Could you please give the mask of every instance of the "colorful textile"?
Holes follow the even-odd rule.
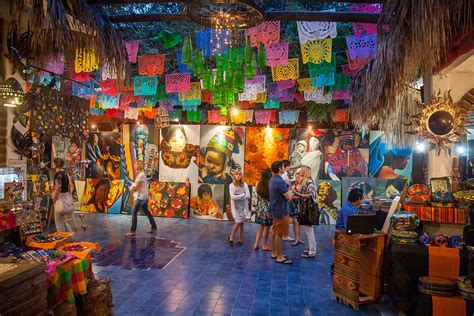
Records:
[[[432,295],[432,316],[442,316],[449,315],[466,316],[466,300],[461,296],[447,297]]]
[[[397,211],[399,212],[395,212],[391,218],[391,225],[394,229],[402,231],[405,230],[413,230],[417,228],[419,224],[419,219],[417,215],[409,212]]]
[[[255,76],[251,79],[245,79],[244,86],[244,94],[245,92],[252,93],[260,93],[265,92],[266,88],[265,84],[266,82],[266,77],[264,76]]]
[[[188,111],[186,112],[187,116],[187,120],[188,122],[199,123],[201,122],[202,110],[196,110],[194,111]]]
[[[366,57],[364,58],[360,57],[356,58],[351,58],[350,55],[349,51],[346,51],[347,58],[349,70],[354,71],[355,74],[357,71],[358,70],[366,65],[372,58],[372,56]]]
[[[382,8],[381,4],[358,4],[360,5],[350,6],[349,10],[352,12],[369,13],[376,14],[380,13]],[[373,23],[353,23],[354,34],[357,35],[369,34],[373,34],[377,33],[377,24]]]
[[[187,65],[182,63],[181,60],[182,53],[181,52],[177,52],[176,54],[178,65],[179,74],[180,73],[186,73],[193,74],[193,71],[189,69]]]
[[[239,110],[237,111],[232,111],[230,115],[231,121],[234,124],[244,124],[246,121],[246,111]]]
[[[100,95],[97,96],[97,100],[98,106],[100,109],[118,109],[119,107],[119,98],[116,96],[112,96],[100,94]]]
[[[254,112],[256,124],[269,124],[274,118],[275,113],[271,110],[265,110],[261,111],[256,111]]]
[[[446,207],[435,207],[427,206],[409,205],[405,204],[404,209],[408,212],[416,214],[421,221],[426,221],[448,223],[465,224],[469,213],[469,211],[465,209],[460,208]]]
[[[72,82],[72,94],[79,97],[84,98],[89,98],[93,96],[95,91],[94,86],[94,82],[92,81],[86,81],[81,84],[76,82]]]
[[[279,112],[279,123],[282,124],[294,124],[297,122],[298,122],[300,110],[284,110]]]
[[[314,40],[324,39],[328,37],[333,38],[337,37],[337,33],[336,22],[329,22],[317,21],[313,22],[307,21],[298,21],[297,26],[300,43],[303,43]]]
[[[164,70],[165,58],[165,54],[151,54],[149,55],[143,55],[138,57],[138,74],[145,76],[154,76],[159,74],[163,74]]]
[[[256,213],[255,219],[255,223],[260,224],[258,225],[271,226],[272,224],[272,214],[270,210],[270,204],[268,200],[266,200],[259,196],[255,189],[252,193],[251,203],[251,207]]]
[[[304,92],[304,99],[307,101],[313,101],[317,103],[326,104],[328,104],[332,102],[332,94],[330,93],[324,93],[324,88],[320,87],[322,88],[316,88],[318,89],[314,92]]]
[[[139,41],[137,40],[132,40],[134,41],[129,41],[125,42],[125,47],[128,55],[128,59],[130,63],[135,63],[137,62],[137,58],[139,45]]]
[[[188,168],[191,162],[193,157],[198,157],[199,151],[199,146],[197,146],[187,143],[184,148],[182,152],[171,151],[170,145],[164,140],[162,140],[160,148],[161,152],[161,158],[166,166],[175,169],[184,169]]]
[[[85,72],[93,72],[93,71],[98,69],[98,62],[95,51],[93,48],[80,48],[76,49],[76,56],[74,64],[76,73]]]
[[[207,112],[208,118],[208,123],[213,124],[219,124],[223,122],[225,122],[226,118],[225,116],[221,116],[220,111],[221,110],[210,110]]]
[[[199,104],[201,103],[202,95],[201,90],[201,86],[200,82],[194,82],[190,84],[190,90],[187,92],[180,92],[178,93],[178,97],[179,101],[192,100],[199,100]]]
[[[14,215],[12,214],[0,214],[0,232],[4,231],[9,230],[16,227],[16,219]]]
[[[92,270],[91,258],[88,255],[85,259],[74,259],[57,266],[54,274],[47,277],[47,287],[48,291],[47,296],[49,305],[52,305],[65,302],[74,303],[75,301],[74,296],[79,295],[83,295],[87,293],[87,283],[94,278]]]
[[[335,100],[342,100],[349,99],[350,97],[349,90],[334,90],[336,91],[332,91],[332,99]]]
[[[280,107],[280,103],[277,99],[269,98],[264,104],[264,109],[279,109]]]
[[[68,252],[73,254],[76,258],[81,259],[85,259],[89,256],[92,251],[95,251],[100,252],[101,248],[99,244],[98,243],[86,242],[70,242],[72,243],[67,243],[58,248],[61,250],[65,250],[64,248],[70,247],[71,246],[78,245],[85,249],[79,251],[75,251],[67,250]]]
[[[117,88],[116,79],[109,79],[105,80],[101,80],[100,84],[101,88],[101,93],[105,95],[114,96],[117,94]]]
[[[148,77],[150,76],[136,76],[133,78],[134,90],[134,94],[135,96],[144,95],[154,95],[157,93],[157,89],[158,77],[156,76]]]
[[[160,101],[159,104],[159,108],[165,109],[167,111],[172,111],[173,109],[173,104],[170,103],[172,102],[166,101]]]
[[[318,64],[324,61],[330,63],[332,59],[332,39],[322,39],[318,40],[313,40],[305,42],[300,44],[302,56],[302,60],[304,64],[310,62],[316,64]]]
[[[189,92],[191,88],[190,75],[191,74],[185,74],[175,73],[173,74],[168,74],[165,76],[166,92],[166,93],[170,93]]]
[[[318,74],[314,74],[312,70],[310,70],[311,81],[313,86],[316,87],[330,86],[334,84],[335,80],[335,73],[322,74],[316,73]]]
[[[299,78],[299,60],[298,58],[288,59],[288,65],[286,66],[282,66],[272,67],[272,77],[273,81],[277,81],[290,80],[290,79],[295,80]]]
[[[312,86],[311,78],[301,78],[297,80],[298,86],[298,91],[301,92],[316,92],[317,90],[317,88]]]
[[[345,90],[349,88],[350,82],[350,77],[344,75],[340,73],[335,73],[334,78],[334,84],[330,86],[330,90],[332,91],[339,90]]]
[[[330,59],[330,63],[325,60],[324,60],[319,63],[311,63],[313,62],[308,63],[310,73],[317,74],[328,74],[336,72],[336,54],[332,52],[332,55]]]
[[[128,110],[124,111],[124,118],[127,119],[137,120],[138,119],[139,111],[137,108],[131,108]]]
[[[288,60],[289,44],[290,43],[287,42],[283,43],[279,43],[267,45],[265,48],[266,56],[266,65],[270,67],[283,66],[287,66],[288,64]]]
[[[104,115],[105,117],[114,118],[122,118],[123,116],[123,110],[117,109],[106,109]]]
[[[210,44],[212,36],[212,32],[213,31],[209,30],[208,31],[196,32],[196,36],[195,37],[196,41],[196,45],[198,49],[202,49],[203,51],[203,55],[207,57],[211,55],[212,53]]]
[[[460,258],[459,249],[455,248],[428,246],[429,260],[429,276],[443,278],[456,281],[459,275],[460,262]]]
[[[64,71],[64,54],[62,53],[58,53],[58,54],[54,56],[50,56],[44,68],[46,70],[59,75],[63,73]]]
[[[280,21],[266,21],[255,27],[250,28],[245,31],[245,36],[250,38],[250,42],[252,47],[258,47],[262,42],[266,46],[270,44],[275,44],[280,42]]]
[[[367,34],[369,35],[353,36],[346,36],[346,41],[349,53],[350,59],[353,60],[357,58],[363,58],[372,57],[375,55],[377,48],[377,34]]]
[[[282,90],[291,88],[295,87],[296,83],[296,79],[290,79],[286,80],[278,81],[277,84],[278,89]]]
[[[257,93],[257,97],[255,101],[255,103],[266,103],[267,101],[267,93],[266,91],[262,93]]]

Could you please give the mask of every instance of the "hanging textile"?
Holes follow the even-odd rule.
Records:
[[[203,54],[205,57],[210,56],[211,56],[212,53],[210,44],[211,42],[212,34],[211,30],[207,30],[207,31],[200,32],[196,32],[196,36],[195,37],[196,41],[196,45],[198,49],[202,49],[203,50]]]
[[[382,8],[382,4],[360,4],[358,5],[350,6],[349,8],[350,12],[368,13],[377,14],[381,13]],[[354,34],[357,35],[369,34],[373,34],[377,33],[377,23],[353,23]]]
[[[113,79],[117,79],[117,76],[115,67],[113,63],[108,61],[104,63],[104,64],[101,68],[101,79],[104,80]]]
[[[165,85],[158,85],[156,94],[158,102],[159,101],[165,101],[169,98],[166,92],[166,88]]]
[[[335,100],[345,100],[350,99],[350,97],[349,90],[334,90],[336,91],[332,91],[332,99]]]
[[[98,107],[102,109],[118,109],[119,107],[119,98],[115,96],[111,96],[100,94],[97,97],[97,99]]]
[[[296,90],[296,87],[294,87],[286,89],[278,89],[278,85],[274,83],[267,85],[268,93],[267,97],[270,98],[275,98],[280,100],[280,102],[292,102],[293,98],[294,98],[294,94]],[[289,100],[287,99],[291,99],[291,101],[281,101],[284,100]]]
[[[167,93],[189,92],[190,90],[191,85],[190,80],[190,74],[185,74],[175,73],[173,74],[168,74],[165,76],[166,92]]]
[[[137,120],[139,115],[139,110],[135,108],[131,108],[128,110],[124,111],[124,118],[127,119]]]
[[[278,81],[277,83],[278,89],[282,90],[291,88],[296,86],[296,80],[292,79],[288,79],[290,80],[286,80]]]
[[[199,82],[194,82],[190,84],[190,88],[189,92],[179,92],[178,95],[179,101],[190,100],[199,100],[200,103],[202,98],[201,87],[201,83]]]
[[[267,100],[267,93],[266,91],[262,93],[257,93],[257,97],[255,101],[255,103],[265,103]]]
[[[167,111],[172,111],[173,109],[173,104],[167,100],[165,101],[159,101],[159,108],[165,109]]]
[[[288,59],[288,65],[286,66],[282,66],[272,67],[272,77],[273,81],[279,81],[293,79],[295,80],[299,78],[299,60],[298,58]]]
[[[123,111],[118,109],[107,109],[106,111],[105,109],[104,115],[105,117],[114,118],[122,118],[123,116]]]
[[[63,53],[59,53],[56,55],[50,56],[44,68],[46,70],[53,73],[58,74],[58,75],[63,74],[64,70],[64,55]]]
[[[354,77],[358,70],[351,70],[349,66],[349,64],[344,64],[346,65],[341,65],[342,73],[346,76]]]
[[[181,52],[177,52],[176,54],[178,66],[179,73],[184,73],[193,74],[193,70],[188,69],[188,67],[187,65],[182,63],[181,60],[182,60],[181,56],[182,54]]]
[[[330,73],[328,74],[317,74],[311,77],[311,81],[313,86],[316,87],[329,86],[334,84],[335,80],[335,75],[334,73]]]
[[[332,39],[322,39],[320,40],[313,40],[305,42],[300,44],[301,48],[302,58],[303,63],[305,64],[309,62],[316,64],[318,64],[324,61],[330,63],[332,59]]]
[[[117,89],[116,80],[114,79],[108,79],[106,80],[102,80],[100,83],[101,89],[101,93],[106,95],[115,96],[117,93]]]
[[[96,106],[96,94],[93,94],[92,97],[89,98],[89,107],[91,108],[95,108]]]
[[[72,76],[72,79],[79,82],[83,82],[92,80],[92,73],[84,72],[78,72],[80,73],[75,72],[75,62],[71,62],[71,68],[70,72]]]
[[[268,124],[271,122],[274,117],[274,111],[270,110],[263,110],[261,111],[254,111],[255,119],[256,124]]]
[[[244,91],[244,93],[239,93],[238,96],[239,101],[249,101],[254,102],[257,100],[258,96],[258,92],[254,91]]]
[[[93,96],[95,91],[94,88],[94,82],[92,81],[84,82],[81,84],[77,83],[73,81],[72,84],[72,94],[79,97],[84,98],[89,98]]]
[[[248,123],[252,123],[253,121],[254,110],[245,110],[246,116],[246,122]]]
[[[325,60],[318,64],[310,62],[308,63],[310,74],[311,72],[316,73],[323,74],[334,73],[336,70],[336,54],[332,53],[331,59],[330,63]]]
[[[296,91],[296,85],[295,87],[287,89],[281,91],[282,93],[282,95],[278,98],[281,103],[286,102],[292,102],[294,101],[296,96],[300,94],[297,94]]]
[[[375,55],[377,48],[377,34],[367,34],[369,35],[353,36],[346,36],[346,41],[349,53],[349,59],[353,60],[357,58],[363,58],[372,57]]]
[[[182,111],[178,109],[174,109],[171,111],[169,111],[169,117],[170,121],[180,121],[182,117]]]
[[[336,73],[335,76],[334,84],[330,86],[330,90],[332,91],[339,90],[345,90],[349,88],[350,82],[350,77],[346,76],[345,76],[341,73]]]
[[[248,29],[245,32],[245,37],[250,37],[251,47],[259,47],[260,43],[262,43],[266,46],[270,44],[275,44],[280,42],[280,21],[265,21],[259,25]]]
[[[263,107],[268,110],[273,109],[279,109],[280,107],[280,102],[276,99],[270,98],[265,102]]]
[[[139,45],[139,41],[137,40],[134,40],[130,41],[126,41],[125,43],[125,47],[128,55],[128,59],[131,64],[132,62],[132,64],[137,62],[137,58]]]
[[[151,77],[147,76],[135,76],[133,79],[134,89],[134,93],[136,96],[139,95],[152,95],[156,94],[157,90],[157,87],[158,77],[154,76]]]
[[[208,123],[213,124],[219,124],[223,122],[225,122],[226,118],[225,116],[221,116],[220,111],[221,110],[209,110],[207,113],[208,119]]]
[[[349,70],[356,72],[361,68],[365,66],[372,58],[373,57],[369,57],[363,58],[361,57],[353,59],[350,58],[349,51],[346,51],[348,64]]]
[[[313,87],[312,84],[311,78],[302,78],[297,80],[298,86],[298,91],[301,92],[313,92],[317,91],[317,88]]]
[[[177,93],[172,93],[174,94],[169,94],[169,100],[173,106],[180,106],[181,104],[179,100],[178,95]]]
[[[152,108],[151,110],[143,112],[143,114],[146,118],[151,119],[155,119],[153,118],[157,115],[158,111],[158,108]]]
[[[289,44],[290,43],[287,42],[283,43],[279,43],[267,45],[265,48],[266,58],[266,65],[270,67],[283,66],[287,66],[288,64],[288,60]]]
[[[104,110],[100,110],[95,108],[90,108],[89,111],[90,115],[95,116],[103,116],[105,111]]]
[[[300,43],[304,43],[308,41],[323,39],[330,37],[331,38],[337,38],[337,33],[336,22],[329,22],[317,21],[313,22],[307,21],[298,21],[297,26],[299,38]]]
[[[200,110],[197,110],[193,111],[187,111],[187,120],[188,122],[199,123],[201,122],[202,111]]]
[[[40,76],[40,85],[45,86],[52,86],[52,90],[53,89],[57,91],[60,91],[61,85],[61,81],[59,76],[53,75],[53,76],[48,73],[46,73],[41,75]]]
[[[231,112],[230,117],[232,123],[235,124],[245,124],[246,120],[246,111],[240,110],[236,111],[238,112],[233,111]]]
[[[324,93],[324,88],[319,88],[318,91],[314,92],[305,92],[304,95],[304,99],[307,101],[313,101],[317,103],[326,104],[328,104],[332,102],[332,93]]]
[[[159,74],[163,74],[164,70],[165,58],[165,54],[151,54],[149,55],[144,55],[138,56],[138,74],[145,76],[154,76]]]
[[[186,100],[181,102],[182,110],[183,111],[196,111],[199,105],[201,104],[199,100]]]
[[[337,109],[334,111],[333,118],[334,122],[348,122],[350,119],[349,109]]]
[[[257,93],[261,93],[265,92],[265,88],[266,78],[265,76],[254,76],[251,80],[246,79],[244,85],[244,93],[251,94],[253,95]]]
[[[298,110],[284,110],[279,112],[279,123],[282,124],[295,124],[299,119],[299,115],[300,111]]]
[[[76,56],[74,66],[75,64],[75,71],[76,73],[85,72],[91,72],[98,69],[98,62],[97,57],[93,48],[78,48],[80,49],[76,49]]]

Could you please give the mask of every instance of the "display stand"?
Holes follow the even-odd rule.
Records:
[[[351,306],[357,310],[361,304],[377,301],[380,301],[382,296],[382,269],[385,240],[385,234],[380,233],[367,235],[356,234],[352,235],[348,235],[341,231],[336,231],[335,246],[334,274],[333,281],[333,297],[337,300]]]

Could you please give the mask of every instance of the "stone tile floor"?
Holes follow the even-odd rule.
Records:
[[[252,251],[257,224],[245,223],[245,239],[243,247],[230,247],[225,240],[231,231],[232,223],[190,219],[180,219],[156,218],[158,229],[156,240],[144,231],[149,229],[146,217],[139,217],[137,237],[124,237],[131,224],[131,217],[122,215],[85,214],[83,224],[87,225],[86,231],[78,231],[73,239],[100,242],[103,252],[94,256],[94,268],[97,277],[111,277],[116,315],[309,315],[397,315],[389,303],[364,305],[358,312],[332,299],[332,278],[330,270],[334,252],[331,240],[334,233],[334,226],[320,226],[315,229],[318,246],[317,259],[303,259],[298,257],[305,245],[294,247],[288,242],[284,242],[284,252],[295,262],[290,266],[275,263],[270,257],[270,252]]]

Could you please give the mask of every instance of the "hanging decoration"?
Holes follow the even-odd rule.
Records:
[[[236,111],[232,111],[230,115],[231,122],[234,124],[245,124],[246,120],[246,111],[238,110]]]
[[[279,109],[280,107],[280,102],[276,99],[270,98],[265,102],[263,107],[268,110],[273,109]]]
[[[192,111],[187,111],[186,113],[187,117],[187,121],[189,122],[196,123],[200,123],[201,121],[202,110],[196,110]]]
[[[93,96],[95,91],[94,88],[94,83],[93,81],[89,81],[81,84],[74,82],[72,82],[72,94],[75,96],[82,98],[89,98]]]
[[[192,100],[198,100],[200,105],[201,103],[202,96],[201,89],[201,83],[199,82],[192,82],[190,85],[190,90],[187,92],[179,92],[178,95],[179,101]]]
[[[155,95],[157,91],[157,86],[158,78],[155,76],[150,77],[146,76],[137,76],[133,78],[134,89],[134,93],[136,96],[143,95]]]
[[[301,48],[302,58],[303,63],[305,64],[309,62],[316,64],[318,64],[324,61],[330,63],[332,58],[332,39],[322,39],[320,40],[314,40],[305,42],[300,44]]]
[[[292,79],[295,80],[299,78],[299,60],[298,58],[288,59],[288,65],[286,66],[282,66],[272,67],[272,77],[273,81],[277,81],[288,80]]]
[[[267,100],[267,93],[266,91],[262,93],[257,93],[257,97],[255,101],[255,103],[265,103]]]
[[[208,122],[208,123],[213,124],[218,124],[222,123],[226,121],[226,117],[225,116],[221,116],[220,111],[221,110],[209,110],[208,112],[207,110]]]
[[[376,14],[380,14],[382,8],[382,4],[357,4],[359,5],[350,6],[349,9],[350,12],[367,13]],[[353,23],[354,34],[358,36],[366,34],[373,34],[377,33],[377,24],[373,23]]]
[[[298,86],[298,91],[301,92],[313,92],[317,91],[317,88],[312,85],[312,83],[311,78],[301,78],[297,80]]]
[[[317,103],[326,104],[328,104],[332,102],[332,93],[324,93],[324,88],[317,88],[319,89],[315,92],[304,92],[304,99],[307,101],[313,101]]]
[[[270,44],[275,44],[280,42],[280,21],[266,21],[261,24],[255,27],[247,29],[245,33],[246,38],[250,37],[250,43],[252,47],[259,47],[260,43],[262,43],[266,46]]]
[[[246,123],[252,123],[253,121],[254,110],[245,110],[246,116]]]
[[[342,90],[347,89],[350,84],[350,77],[346,76],[341,73],[335,73],[334,76],[334,84],[329,86],[331,91]]]
[[[298,110],[284,110],[279,112],[279,123],[282,124],[295,124],[299,119],[299,115],[300,111]]]
[[[347,56],[348,66],[350,70],[356,72],[363,67],[368,63],[369,63],[372,58],[373,57],[369,57],[363,58],[362,57],[351,59],[351,58],[349,54],[349,51],[346,52]]]
[[[350,118],[349,113],[349,109],[337,109],[334,111],[333,118],[334,122],[348,122]]]
[[[167,114],[169,114],[169,118],[172,122],[173,121],[179,122],[181,120],[182,116],[182,110],[176,109],[174,109]]]
[[[139,75],[148,76],[153,76],[161,74],[164,72],[165,56],[164,54],[151,54],[149,55],[144,55],[138,56],[138,66],[139,64],[138,71]]]
[[[308,64],[310,75],[313,74],[327,74],[336,72],[336,54],[332,52],[332,55],[330,59],[330,63],[325,60],[324,60],[319,63],[315,63],[309,62]]]
[[[124,111],[124,117],[125,119],[138,120],[139,114],[139,110],[136,108],[131,108],[128,110]]]
[[[338,90],[332,91],[332,99],[335,100],[346,100],[350,98],[349,90],[345,89],[347,90]]]
[[[297,24],[299,38],[300,44],[305,43],[309,41],[324,39],[329,37],[332,38],[337,38],[337,33],[336,22],[323,22],[318,21],[314,22],[306,21],[298,21]]]
[[[84,72],[76,72],[75,69],[75,62],[71,62],[71,68],[70,72],[72,76],[72,79],[79,82],[91,81],[92,79],[92,73]]]
[[[75,66],[75,71],[76,73],[85,72],[90,72],[94,71],[98,69],[98,62],[96,54],[94,49],[92,48],[78,48],[80,49],[76,49]]]
[[[51,74],[47,73],[40,75],[40,85],[53,87],[51,88],[55,89],[53,90],[60,91],[61,85],[61,81],[59,76],[55,75],[52,76]]]
[[[330,86],[334,84],[335,80],[335,73],[329,73],[327,74],[318,74],[314,75],[311,77],[311,81],[313,86],[316,87]]]
[[[99,108],[102,109],[118,109],[119,107],[119,98],[115,96],[111,96],[101,94],[97,96],[97,103]]]
[[[375,55],[377,48],[377,34],[367,34],[369,35],[353,36],[346,36],[346,41],[349,53],[349,59],[353,60],[357,58],[365,58],[372,57]]]
[[[296,80],[292,79],[288,79],[290,80],[286,80],[278,81],[277,84],[278,89],[283,90],[295,87],[296,83]]]
[[[256,76],[251,79],[246,79],[244,83],[244,93],[251,94],[253,94],[262,93],[266,91],[266,77],[264,76]]]
[[[129,62],[133,64],[137,62],[137,58],[139,45],[139,41],[137,40],[131,40],[133,41],[129,41],[125,42],[125,46],[128,56],[128,58]]]
[[[263,110],[259,111],[255,111],[254,113],[255,117],[255,120],[257,124],[268,124],[274,119],[275,113],[273,110]]]
[[[165,76],[166,92],[167,93],[189,92],[191,87],[190,82],[190,74],[185,74],[176,73],[172,74],[168,74]]]
[[[288,41],[283,43],[279,43],[267,45],[265,49],[266,51],[266,65],[270,67],[283,66],[287,66],[288,64],[288,59],[289,45]]]
[[[101,93],[105,95],[115,96],[117,93],[117,88],[116,83],[117,83],[116,79],[109,79],[105,80],[102,80],[100,83],[101,89]]]
[[[186,73],[193,74],[193,70],[192,69],[188,69],[188,65],[183,63],[182,62],[182,54],[181,52],[177,52],[176,55],[178,65],[178,69],[179,73]]]
[[[439,91],[437,97],[433,98],[430,105],[425,106],[420,103],[418,105],[423,108],[420,114],[411,116],[412,122],[414,125],[415,130],[407,133],[414,135],[419,135],[429,140],[432,145],[439,148],[444,146],[450,148],[453,142],[458,142],[461,140],[460,136],[468,133],[464,126],[465,120],[468,116],[467,111],[463,108],[454,104],[449,90],[442,97]]]
[[[163,109],[168,111],[172,111],[173,109],[173,105],[170,101],[166,100],[168,101],[160,101],[159,103],[159,107]]]
[[[169,126],[169,117],[168,112],[167,110],[162,108],[158,108],[154,119],[154,126],[157,128],[164,128]]]
[[[105,116],[111,118],[117,118],[119,119],[123,117],[123,111],[122,111],[118,109],[106,109],[104,113]]]
[[[62,52],[52,56],[50,56],[44,68],[46,70],[53,73],[58,74],[58,75],[63,74],[64,70],[65,58],[64,60],[64,55]]]

